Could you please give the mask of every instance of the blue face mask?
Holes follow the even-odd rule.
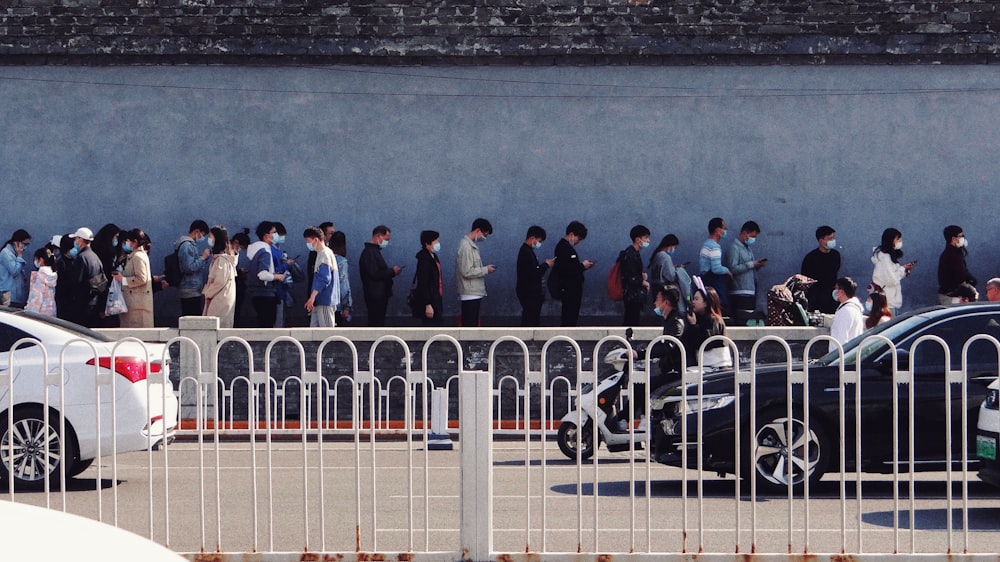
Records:
[[[121,246],[121,250],[126,253],[130,253],[132,250],[131,246],[128,244],[123,243]]]
[[[541,242],[537,242],[531,247],[536,250],[540,249],[542,245]]]
[[[836,248],[836,240],[834,239],[835,240],[830,240],[826,243],[826,247],[828,250],[832,250]]]
[[[654,314],[655,314],[659,317],[663,317],[664,313],[663,312],[660,308],[656,307],[654,307]]]
[[[728,231],[726,230],[724,230],[721,236],[721,239],[725,239],[727,237]]]
[[[389,240],[384,240],[380,242],[379,246],[381,249],[385,249],[389,244]]]
[[[116,237],[116,239],[114,239],[112,243],[113,247],[118,247],[119,245],[119,241]]]
[[[650,243],[649,241],[644,241],[640,244],[640,248],[644,249],[649,247]]]
[[[668,255],[672,255],[675,253],[676,249],[677,248],[669,248],[671,249],[667,249],[666,251]]]
[[[81,247],[78,240],[74,240],[74,249],[78,252],[80,251]]]
[[[285,242],[285,238],[283,235],[275,234],[273,238],[273,242],[275,245],[279,245],[284,243]]]
[[[441,250],[441,246],[440,242],[436,242],[432,247],[432,248],[434,252],[438,252]]]
[[[838,299],[837,295],[839,291],[835,289],[831,294],[834,301],[838,301]]]
[[[754,237],[749,237],[747,240],[747,245],[750,246],[755,244],[756,240],[756,238]]]
[[[871,312],[872,306],[872,302],[871,300],[867,300],[865,303],[864,307],[866,312]]]
[[[79,253],[79,249],[76,244],[77,243],[74,243],[74,247],[70,249],[69,254],[70,258],[75,258],[77,257]]]
[[[307,242],[306,245],[308,251],[311,252],[315,252],[316,250],[314,246],[311,242]]]

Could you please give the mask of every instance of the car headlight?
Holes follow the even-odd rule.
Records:
[[[724,394],[708,394],[701,396],[700,404],[698,395],[689,395],[682,402],[682,397],[678,396],[669,396],[656,399],[651,402],[651,410],[665,410],[669,404],[672,410],[666,410],[673,413],[674,417],[698,412],[699,410],[704,411],[727,407],[735,401],[735,395],[726,393]]]
[[[1000,403],[1000,398],[997,397],[1000,392],[996,389],[991,389],[985,401],[985,407],[988,409],[995,410],[1000,409],[1000,405],[997,404]]]

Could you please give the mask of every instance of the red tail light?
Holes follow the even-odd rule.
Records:
[[[135,383],[146,379],[147,375],[145,361],[139,358],[133,357],[115,357],[115,366],[114,371],[131,382]],[[111,357],[100,357],[97,364],[104,369],[111,369]],[[155,373],[159,372],[161,365],[158,363],[150,363],[149,372]],[[90,359],[86,365],[94,365],[94,359]]]

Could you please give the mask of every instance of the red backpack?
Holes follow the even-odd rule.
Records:
[[[624,298],[624,290],[621,271],[621,260],[619,259],[614,264],[609,272],[607,282],[607,291],[609,296],[612,301],[622,301]]]

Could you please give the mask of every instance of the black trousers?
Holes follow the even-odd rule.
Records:
[[[464,327],[478,327],[480,324],[480,310],[482,298],[478,298],[476,299],[459,301],[461,302],[461,325]]]
[[[371,297],[365,296],[368,318],[368,326],[373,327],[381,327],[386,325],[386,319],[388,304],[388,297]]]
[[[641,325],[640,316],[642,308],[644,303],[641,300],[636,302],[624,302],[624,312],[623,325],[628,327]]]
[[[562,297],[561,322],[561,326],[568,327],[576,327],[578,322],[582,300],[582,290],[579,292],[573,292],[564,290]]]
[[[181,316],[201,316],[204,310],[203,300],[203,296],[196,296],[198,297],[180,298],[181,312]]]
[[[541,325],[540,317],[543,299],[535,299],[521,298],[520,301],[522,308],[521,320],[520,325],[523,327],[535,327]]]
[[[264,328],[273,328],[276,322],[277,312],[277,307],[279,303],[279,298],[275,296],[269,297],[252,297],[252,304],[257,316],[257,327]]]

